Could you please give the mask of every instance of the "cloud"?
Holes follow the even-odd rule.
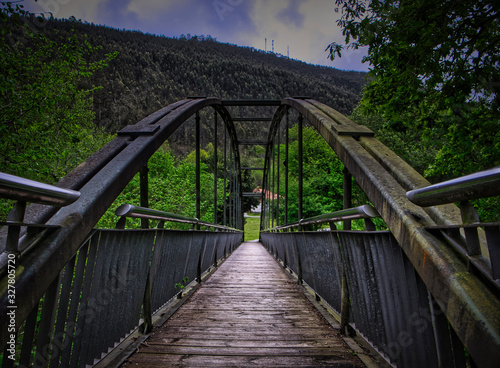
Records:
[[[294,24],[296,27],[301,28],[305,19],[305,15],[300,12],[299,9],[300,5],[304,2],[301,0],[291,0],[288,7],[277,14],[277,19],[281,20],[286,24]]]
[[[38,0],[37,2],[25,0],[25,5],[28,10],[36,12],[52,12],[56,18],[68,18],[73,15],[78,19],[121,29],[139,30],[148,33],[177,37],[182,34],[201,35],[210,35],[220,41],[263,49],[267,37],[267,50],[271,50],[272,39],[276,53],[287,55],[288,45],[290,50],[290,57],[314,64],[327,65],[343,69],[366,70],[367,66],[359,63],[365,51],[344,52],[342,58],[333,62],[329,61],[325,49],[331,42],[344,42],[340,28],[335,24],[340,14],[335,13],[335,4],[333,0],[149,0]]]
[[[172,0],[129,0],[127,5],[124,10],[125,12],[135,14],[136,17],[141,20],[151,20],[151,18],[157,18],[176,10],[176,8],[187,6],[190,6],[191,1],[186,1],[181,2]]]
[[[100,10],[109,0],[87,0],[84,2],[77,0],[40,0],[36,2],[32,1],[25,1],[23,4],[27,10],[37,13],[45,13],[46,15],[51,14],[56,18],[67,18],[74,16],[78,19],[86,20],[91,19],[99,19]]]
[[[253,1],[233,0],[187,0],[183,1],[145,0],[130,0],[121,15],[123,19],[135,20],[136,29],[138,28],[145,32],[160,34],[164,34],[168,36],[178,36],[182,34],[201,35],[211,35],[224,42],[231,42],[236,43],[237,35],[243,33],[251,33],[255,31],[254,26],[249,17],[249,10],[252,6]]]

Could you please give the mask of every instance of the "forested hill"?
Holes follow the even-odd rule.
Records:
[[[92,46],[102,46],[93,57],[99,58],[108,53],[118,52],[117,57],[109,63],[108,67],[94,74],[92,84],[104,87],[94,93],[94,108],[96,115],[96,123],[111,133],[128,124],[133,124],[149,114],[170,103],[189,96],[211,96],[229,99],[253,98],[257,99],[280,98],[290,96],[309,96],[331,106],[345,114],[349,114],[358,102],[365,82],[366,73],[341,71],[336,69],[312,65],[250,48],[220,43],[209,37],[185,37],[175,39],[150,35],[135,31],[118,30],[102,26],[59,20],[49,21],[43,31],[50,37],[57,33],[64,36],[73,29],[79,37],[85,35]]]

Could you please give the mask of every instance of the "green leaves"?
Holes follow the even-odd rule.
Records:
[[[350,47],[369,46],[367,61],[371,63],[370,83],[364,91],[361,106],[363,113],[379,115],[391,126],[405,127],[394,134],[399,135],[402,131],[410,132],[415,143],[422,142],[435,154],[424,164],[417,162],[420,171],[437,180],[481,170],[500,164],[500,152],[493,147],[498,147],[498,132],[500,128],[500,55],[498,47],[500,43],[500,17],[498,5],[492,1],[460,0],[404,0],[373,1],[337,0],[336,4],[342,7],[343,15],[339,23]],[[340,56],[341,47],[330,48],[330,57]],[[389,130],[383,130],[383,136],[397,145],[396,139],[390,138]]]
[[[2,133],[0,137],[0,150],[8,154],[0,155],[0,170],[53,184],[109,139],[108,135],[93,126],[92,94],[97,89],[93,86],[83,87],[95,71],[103,68],[114,55],[108,55],[98,62],[89,62],[90,55],[95,51],[85,39],[74,34],[67,37],[57,36],[52,39],[47,38],[40,27],[42,20],[22,10],[22,5],[9,2],[2,4],[1,15],[0,56],[0,125]]]
[[[188,157],[184,159],[177,159],[166,145],[151,157],[148,163],[149,173],[149,196],[150,208],[166,212],[178,214],[190,217],[196,217],[196,178],[195,163]],[[140,187],[138,174],[118,197],[97,225],[102,228],[114,228],[118,219],[114,212],[117,207],[124,204],[140,205]],[[214,179],[213,174],[206,164],[202,163],[201,168],[201,221],[213,222],[214,217],[213,210],[213,193]],[[222,207],[223,195],[223,177],[220,176],[218,182],[218,201]],[[192,225],[186,224],[170,223],[168,228],[179,229],[188,229]],[[127,228],[140,227],[140,222],[132,219],[127,219]]]
[[[324,139],[311,127],[303,127],[303,134],[303,201],[303,218],[306,218],[343,209],[343,176],[342,172],[343,166],[333,150],[328,145]],[[298,126],[296,125],[289,130],[290,139],[288,165],[289,171],[289,191],[288,222],[298,221],[298,213]],[[284,198],[285,192],[285,169],[281,170],[279,194]],[[284,200],[279,203],[283,207],[280,211],[282,217],[280,221],[283,223],[284,217]],[[285,158],[285,145],[282,143],[280,157]]]

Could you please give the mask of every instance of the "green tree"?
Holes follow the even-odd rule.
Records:
[[[96,89],[89,80],[94,72],[105,67],[107,63],[114,55],[108,55],[102,60],[94,62],[88,61],[95,50],[84,37],[79,37],[74,33],[65,37],[61,36],[55,41],[46,37],[42,31],[47,20],[24,11],[21,3],[2,2],[0,10],[0,137],[0,170],[22,176],[50,183],[56,182],[109,139],[108,135],[93,126],[92,94]]]
[[[303,212],[302,217],[307,218],[343,209],[343,165],[334,152],[314,128],[310,127],[303,127]],[[289,189],[288,222],[298,221],[298,199],[298,184],[298,126],[296,125],[290,129],[289,136],[290,140],[288,161],[289,177]],[[285,171],[283,168],[280,172],[280,185],[279,194],[284,198],[285,190]],[[282,143],[280,156],[285,158],[285,145]],[[282,212],[280,222],[284,222],[284,214]],[[284,208],[284,199],[279,205]]]
[[[420,131],[419,138],[437,152],[429,163],[425,174],[436,179],[464,174],[500,165],[500,99],[498,95],[500,88],[500,19],[498,2],[483,0],[336,0],[336,4],[342,9],[342,16],[338,23],[342,28],[347,47],[356,49],[368,45],[368,54],[363,61],[371,63],[370,82],[364,92],[361,104],[363,110],[380,116],[391,129],[404,133],[409,130]],[[345,46],[333,42],[328,48],[331,58],[340,57]]]

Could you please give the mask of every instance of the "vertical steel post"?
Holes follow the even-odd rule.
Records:
[[[275,219],[275,213],[274,208],[276,204],[275,197],[274,199],[275,191],[275,167],[276,163],[275,156],[275,150],[276,146],[274,140],[274,136],[272,139],[272,149],[271,156],[272,154],[271,162],[272,160],[271,171],[271,188],[270,193],[271,197],[270,202],[271,203],[270,210],[271,227],[274,227]]]
[[[241,186],[242,184],[238,179],[240,176],[237,175],[237,191],[238,205],[237,210],[238,208],[238,224],[237,229],[244,230],[244,224],[243,217],[244,219],[243,208],[242,199],[241,192],[242,194]]]
[[[280,194],[280,162],[280,152],[281,136],[280,131],[281,119],[278,123],[277,136],[277,145],[278,149],[277,156],[277,185],[276,196],[277,194],[276,201],[276,225],[278,226],[280,225],[279,218],[279,208],[280,200],[279,202]]]
[[[230,136],[229,143],[229,147],[230,151],[229,152],[229,185],[229,226],[232,227],[234,226],[233,217],[234,195],[234,184],[233,179],[234,181],[233,168],[233,163],[234,165],[233,158],[233,143],[231,138]]]
[[[284,224],[288,224],[288,196],[289,184],[288,180],[289,166],[289,111],[287,108],[286,115],[285,140],[285,211]]]
[[[466,248],[468,255],[472,256],[476,256],[481,254],[481,249],[479,237],[478,232],[476,228],[470,228],[466,227],[462,230],[464,230],[466,241]],[[473,205],[468,201],[461,201],[459,204],[460,211],[463,224],[468,224],[481,222],[480,221],[479,217]]]
[[[344,168],[343,171],[343,209],[347,209],[352,207],[352,176],[347,169],[348,168]],[[351,220],[344,220],[343,223],[343,230],[351,230]]]
[[[196,154],[196,218],[200,219],[201,217],[201,174],[200,172],[201,168],[200,157],[200,144],[201,146],[200,137],[200,117],[199,112],[196,112],[195,122],[195,126]],[[199,230],[200,226],[197,224],[195,229]]]
[[[213,146],[214,152],[214,223],[217,223],[217,214],[218,210],[217,205],[217,192],[218,170],[218,128],[217,113],[218,112],[214,111],[214,142]]]
[[[298,128],[298,174],[299,178],[298,189],[299,190],[298,197],[298,220],[303,219],[303,118],[302,114],[299,115]]]
[[[267,227],[270,228],[272,227],[271,210],[271,195],[270,190],[271,192],[271,174],[270,176],[271,168],[271,163],[272,165],[271,157],[269,157],[269,172],[267,177],[266,192],[266,212],[268,219],[267,221],[268,225]]]
[[[227,130],[225,127],[224,132],[224,191],[223,212],[223,222],[224,226],[227,226],[227,213],[226,215],[227,209]]]
[[[148,174],[149,170],[147,166],[148,165],[146,165],[141,168],[140,173],[140,203],[141,207],[149,208],[149,191]],[[144,229],[148,229],[149,227],[149,220],[147,219],[142,218],[141,221],[141,228]]]
[[[18,253],[18,245],[21,227],[17,225],[9,225],[8,230],[6,247],[5,251],[9,253]],[[9,221],[21,223],[23,222],[26,208],[26,202],[22,201],[17,201],[14,206],[12,210],[8,213],[7,220]]]

